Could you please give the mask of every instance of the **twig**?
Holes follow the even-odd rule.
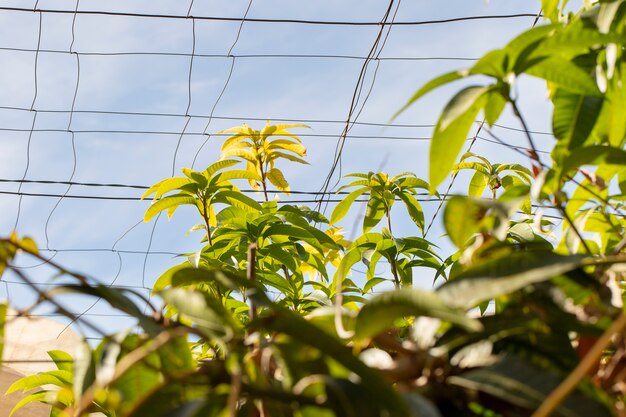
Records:
[[[61,314],[74,321],[79,319],[76,315],[72,314],[53,298],[43,291],[40,290],[33,281],[30,280],[24,273],[17,269],[11,266],[8,266],[17,276],[36,292],[41,300],[47,301],[54,305]],[[107,336],[106,332],[105,332],[95,325],[84,319],[80,322],[95,331],[100,335],[105,337]]]
[[[186,327],[179,327],[172,330],[167,330],[160,333],[153,339],[151,344],[140,349],[136,349],[125,356],[118,362],[113,375],[106,385],[109,385],[120,379],[129,369],[145,359],[150,355],[168,343],[174,338],[187,333]],[[83,415],[94,400],[97,393],[101,387],[95,384],[87,390],[81,398],[80,403],[73,412],[73,417],[79,417]]]
[[[258,247],[256,243],[254,243],[248,246],[247,269],[247,279],[250,281],[256,281],[256,252]],[[250,299],[250,319],[253,320],[257,317],[257,309],[254,301],[252,297]]]

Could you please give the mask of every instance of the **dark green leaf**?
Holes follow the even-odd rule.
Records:
[[[578,255],[564,256],[558,255],[552,252],[539,251],[535,252],[524,252],[507,254],[506,256],[486,261],[467,270],[442,285],[436,292],[450,307],[470,308],[490,299],[519,290],[531,284],[541,282],[573,270],[581,266],[584,258]]]
[[[448,377],[447,382],[451,384],[473,392],[480,391],[483,403],[491,405],[497,411],[506,413],[515,407],[523,408],[528,414],[537,409],[550,393],[559,385],[563,377],[548,370],[539,368],[531,363],[523,361],[522,359],[508,356],[494,365],[480,369],[470,371],[460,375]],[[578,390],[565,399],[551,415],[561,417],[609,417],[613,415],[602,403]]]
[[[426,316],[441,319],[453,323],[469,330],[480,330],[482,326],[479,321],[466,317],[464,312],[448,307],[436,293],[409,288],[384,293],[373,298],[363,306],[357,317],[355,329],[355,336],[363,339],[372,337],[391,327],[395,320],[408,316]]]

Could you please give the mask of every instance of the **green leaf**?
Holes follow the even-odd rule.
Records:
[[[148,222],[155,216],[162,211],[167,209],[168,211],[168,218],[171,218],[172,212],[169,211],[170,209],[174,209],[181,205],[196,205],[196,200],[194,197],[184,194],[176,194],[178,195],[168,196],[163,198],[153,203],[148,209],[144,215],[144,222]]]
[[[363,194],[369,190],[365,187],[358,189],[353,191],[345,197],[343,198],[341,202],[337,204],[332,213],[330,219],[330,224],[335,224],[339,221],[345,216],[356,199]]]
[[[423,96],[434,89],[439,87],[443,85],[466,77],[470,73],[466,70],[457,70],[442,75],[437,77],[433,79],[427,83],[417,91],[401,109],[393,116],[391,120],[393,120],[403,112],[416,101]]]
[[[35,402],[49,403],[51,398],[54,398],[54,394],[48,391],[41,391],[29,395],[25,397],[16,404],[8,416],[10,417],[14,415],[14,413],[24,406],[30,403]]]
[[[174,287],[200,283],[215,282],[227,289],[238,291],[245,290],[247,296],[255,299],[256,303],[264,305],[269,304],[269,300],[263,291],[263,287],[258,282],[249,280],[245,277],[222,270],[211,270],[186,267],[173,272],[171,279],[171,285]]]
[[[515,38],[505,47],[508,57],[508,64],[509,70],[517,74],[524,72],[533,61],[527,58],[532,57],[534,52],[541,49],[538,47],[544,39],[548,37],[551,33],[560,27],[556,23],[549,25],[544,25],[536,26],[528,30],[523,32]]]
[[[312,324],[300,316],[284,309],[277,309],[274,313],[266,317],[261,318],[252,323],[252,328],[283,333],[303,344],[317,348],[321,352],[357,375],[364,390],[382,406],[386,407],[390,415],[400,417],[409,417],[408,411],[405,405],[391,385],[384,380],[379,373],[366,365],[338,340],[318,327]]]
[[[602,164],[626,166],[626,153],[623,149],[607,146],[594,145],[573,149],[569,156],[564,160],[562,169],[564,174],[577,169],[585,165],[592,165],[597,166]]]
[[[424,216],[422,208],[420,204],[414,196],[408,193],[400,192],[396,195],[402,200],[406,207],[410,217],[420,230],[424,230]]]
[[[554,22],[558,21],[558,17],[559,12],[558,7],[560,0],[541,0],[543,15]]]
[[[468,239],[474,234],[478,232],[480,227],[480,219],[482,218],[484,209],[472,199],[460,196],[454,196],[448,200],[444,210],[444,226],[451,241],[459,248],[463,248]]]
[[[218,184],[234,179],[248,179],[260,181],[261,179],[260,175],[255,172],[247,170],[231,170],[223,172],[216,175],[217,181]]]
[[[570,149],[574,149],[582,145],[587,139],[593,130],[603,105],[603,101],[601,98],[576,94],[559,89],[555,95],[554,100],[554,109],[552,121],[552,126],[554,134],[558,140],[563,142]]]
[[[15,382],[7,389],[6,394],[9,394],[19,390],[25,392],[36,388],[40,388],[45,385],[54,385],[60,387],[71,385],[72,381],[72,373],[68,371],[56,370],[46,372],[34,375],[27,376],[20,379]]]
[[[565,90],[583,95],[590,96],[601,97],[602,95],[596,83],[587,72],[569,60],[559,57],[553,56],[548,58],[541,60],[525,70],[526,74],[538,77],[552,83]]]
[[[364,217],[363,224],[363,233],[366,233],[378,224],[382,219],[385,215],[386,209],[384,201],[371,195],[370,196],[367,205]]]
[[[232,316],[219,300],[215,299],[204,293],[194,290],[179,288],[171,288],[161,291],[159,294],[167,304],[172,305],[181,314],[192,320],[198,327],[214,337],[228,339],[239,332],[240,328]]]
[[[499,258],[485,261],[463,272],[437,289],[436,292],[450,307],[471,308],[482,302],[522,289],[529,285],[551,279],[580,267],[584,258],[579,255],[561,256],[549,251],[538,251],[534,252],[527,252],[511,253]]]
[[[273,160],[280,159],[286,159],[293,162],[297,162],[297,163],[309,165],[309,163],[305,160],[299,157],[289,154],[282,152],[275,151],[271,151],[268,155],[268,162],[275,161]]]
[[[468,192],[468,196],[477,198],[481,197],[486,187],[489,182],[489,177],[481,172],[477,170],[472,177],[469,185]]]
[[[235,191],[223,190],[215,194],[212,201],[226,204],[249,211],[260,211],[262,208],[258,202],[251,198],[245,195],[240,192]]]
[[[361,339],[370,338],[391,327],[395,320],[408,316],[426,316],[448,321],[469,330],[480,330],[482,326],[479,321],[466,317],[464,312],[448,307],[440,297],[435,293],[409,288],[384,293],[373,298],[366,303],[358,314],[355,329],[355,336]]]
[[[366,282],[362,289],[362,293],[365,294],[369,292],[376,286],[384,282],[388,282],[389,280],[384,278],[374,277],[373,277]]]
[[[503,96],[500,91],[495,90],[488,93],[484,110],[485,120],[489,126],[493,126],[499,118],[503,111],[507,103],[507,98]]]
[[[429,180],[431,193],[435,191],[437,186],[448,176],[463,144],[466,140],[470,129],[479,111],[484,107],[486,87],[471,86],[464,89],[460,92],[448,103],[441,116],[434,131],[430,149],[429,164]]]
[[[487,75],[499,79],[504,78],[507,71],[506,65],[507,59],[505,50],[501,49],[491,51],[481,57],[468,72],[472,75]]]
[[[562,381],[564,377],[548,369],[538,367],[534,364],[516,357],[507,356],[496,364],[447,378],[447,383],[462,388],[473,394],[480,391],[482,402],[488,404],[497,412],[506,413],[514,408],[523,408],[519,415],[529,415],[540,406],[550,393],[554,391]],[[577,389],[565,399],[551,415],[558,417],[609,417],[613,415],[603,403]]]
[[[224,159],[210,165],[204,172],[205,175],[208,180],[211,177],[217,172],[225,168],[233,166],[239,163],[239,161],[235,160],[228,159]]]
[[[158,199],[163,195],[168,192],[179,189],[183,186],[194,182],[188,178],[182,177],[172,177],[174,178],[169,178],[162,181],[159,185],[154,195],[154,199]],[[146,195],[144,193],[144,198]]]

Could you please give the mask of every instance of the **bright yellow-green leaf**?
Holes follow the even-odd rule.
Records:
[[[481,197],[489,181],[489,177],[480,171],[476,171],[472,177],[469,185],[468,194],[471,197]]]
[[[337,204],[331,215],[330,220],[330,224],[335,224],[342,219],[346,215],[354,201],[360,196],[366,192],[367,192],[367,188],[363,187],[352,192],[343,198],[341,202]]]
[[[549,19],[553,22],[557,22],[559,17],[559,9],[558,11],[559,0],[542,0],[542,10],[545,17]]]
[[[236,160],[231,160],[222,158],[222,160],[216,162],[210,165],[204,172],[205,178],[209,179],[217,172],[225,168],[228,168],[240,162]]]
[[[144,222],[147,222],[160,212],[164,210],[168,210],[168,214],[171,218],[171,215],[170,208],[175,210],[178,206],[188,204],[196,206],[196,200],[194,197],[187,195],[179,195],[168,196],[161,199],[153,203],[148,209],[144,215]]]
[[[283,174],[280,170],[276,168],[271,168],[266,174],[266,178],[279,190],[285,192],[285,194],[290,195],[290,190],[289,185],[285,178]]]
[[[253,163],[257,162],[257,159],[254,154],[250,151],[245,149],[231,149],[221,154],[221,158],[224,159],[231,157],[237,157]]]
[[[275,140],[268,143],[268,147],[267,148],[271,150],[276,149],[285,150],[290,151],[302,157],[306,155],[306,148],[302,145],[298,143],[288,140],[282,140],[278,139],[280,140]]]
[[[154,199],[157,199],[168,192],[179,189],[183,186],[193,182],[189,178],[181,177],[173,177],[160,182],[160,184],[157,189],[155,193]]]

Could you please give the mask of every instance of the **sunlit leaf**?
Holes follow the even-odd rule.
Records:
[[[282,172],[277,168],[271,168],[266,174],[267,179],[279,190],[285,192],[285,194],[290,195],[290,190],[289,185]]]
[[[330,218],[330,224],[335,224],[345,217],[351,206],[358,197],[367,192],[367,188],[363,187],[353,191],[342,199],[337,205],[333,211]]]
[[[485,100],[484,92],[488,90],[484,87],[471,86],[464,89],[460,92],[448,103],[441,116],[434,131],[430,149],[429,164],[429,180],[431,193],[435,191],[437,186],[447,177],[461,149],[467,138],[470,129],[479,111],[483,108]]]
[[[575,64],[568,60],[560,57],[554,56],[544,59],[524,71],[527,74],[538,77],[552,83],[565,90],[583,95],[590,96],[601,97],[601,94],[596,83],[588,73]]]
[[[176,194],[178,195],[167,196],[161,199],[154,202],[148,209],[144,215],[144,222],[148,222],[150,220],[159,213],[164,210],[174,209],[182,205],[196,205],[196,199],[191,196],[183,194]],[[169,218],[172,214],[168,211]]]

